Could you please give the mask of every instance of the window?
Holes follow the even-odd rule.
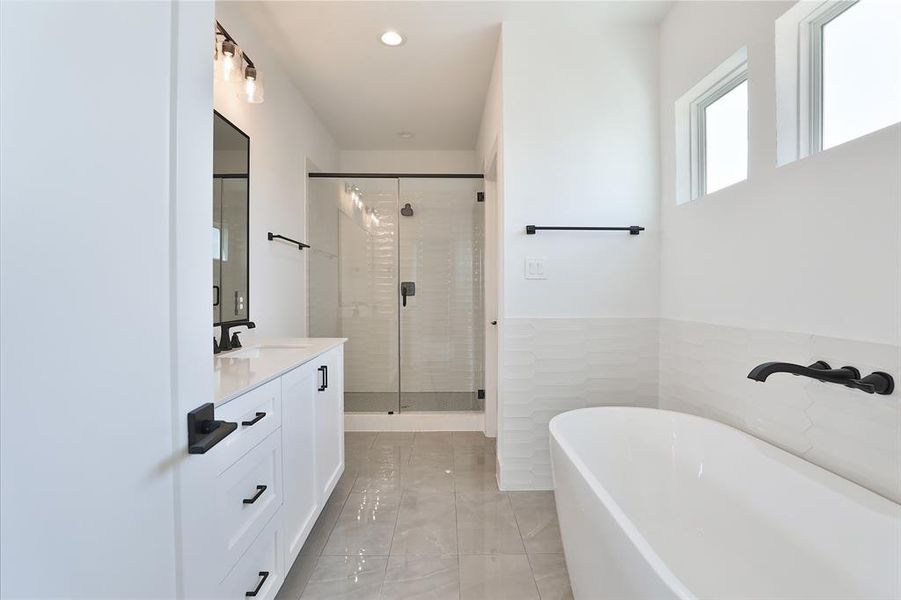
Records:
[[[855,3],[821,26],[820,40],[821,66],[821,149],[829,148],[901,121],[901,4],[865,1]]]
[[[901,121],[901,3],[878,0],[831,0],[824,2],[800,2],[776,21],[777,117],[778,163],[783,164],[835,146]]]
[[[748,179],[748,83],[747,48],[742,48],[726,60],[683,95],[675,104],[676,128],[676,201],[680,204]]]
[[[747,179],[748,141],[748,118],[747,79],[742,79],[739,83],[709,104],[704,107],[704,112],[702,129],[704,133],[702,171],[700,180],[703,184],[699,191],[704,194],[716,191],[743,180]]]

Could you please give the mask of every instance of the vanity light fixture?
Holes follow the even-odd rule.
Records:
[[[243,52],[237,43],[217,20],[216,25],[216,37],[217,41],[215,58],[217,75],[222,81],[234,84],[238,94],[251,104],[263,103],[264,93],[261,73],[247,54]]]
[[[241,50],[234,41],[226,39],[221,42],[219,49],[219,66],[218,71],[223,81],[229,82],[233,82],[238,79],[240,70],[239,66],[242,62],[242,54]]]
[[[379,39],[382,44],[391,47],[395,47],[405,44],[406,38],[398,32],[394,30],[387,30],[380,35]]]
[[[251,66],[246,66],[244,77],[244,91],[245,99],[250,103],[258,104],[263,102],[263,87],[260,75],[255,67]]]

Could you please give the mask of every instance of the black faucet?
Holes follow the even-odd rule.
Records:
[[[239,321],[224,323],[220,323],[221,333],[221,337],[219,343],[214,345],[214,354],[241,347],[240,341],[237,338],[237,333],[230,339],[229,334],[231,328],[245,326],[250,330],[256,327],[254,322],[248,320],[246,321]]]
[[[859,370],[851,366],[845,366],[838,369],[832,369],[829,364],[823,361],[817,361],[807,367],[795,364],[782,362],[768,362],[758,365],[748,374],[748,378],[756,381],[763,382],[771,375],[775,373],[785,373],[812,378],[823,382],[839,384],[871,394],[887,395],[892,393],[894,386],[893,378],[889,374],[878,371],[862,378]]]

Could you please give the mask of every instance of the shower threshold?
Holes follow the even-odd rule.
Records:
[[[405,392],[400,394],[400,412],[453,412],[464,411],[480,412],[484,410],[484,399],[479,399],[477,392]],[[397,393],[363,392],[345,392],[345,413],[357,413],[361,412],[370,413],[398,413]]]
[[[382,412],[345,412],[345,431],[393,431],[397,432],[414,431],[485,431],[485,423],[484,412],[470,411],[429,411],[425,412],[407,412],[396,414],[389,414]]]

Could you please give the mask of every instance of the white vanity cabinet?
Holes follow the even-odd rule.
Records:
[[[264,380],[235,386],[234,392],[215,408],[215,419],[236,424],[235,430],[204,454],[188,455],[182,467],[183,487],[181,491],[184,588],[186,598],[246,598],[269,599],[275,596],[343,471],[343,340],[303,340],[320,343],[293,357],[281,349],[269,363],[261,350],[258,364],[246,364],[238,358],[216,358],[220,380],[234,374],[246,379],[249,373]]]
[[[344,460],[344,405],[343,352],[331,351],[316,361],[319,378],[315,396],[316,430],[321,433],[316,435],[317,477],[319,499],[323,503],[327,500],[343,472]]]
[[[317,437],[332,436],[331,432],[318,432],[316,417],[316,367],[312,361],[282,377],[282,396],[286,412],[282,432],[283,472],[286,476],[286,496],[283,511],[283,528],[285,533],[286,555],[291,563],[296,558],[319,512],[320,506],[320,497],[317,479],[317,464],[319,459],[316,453]]]

